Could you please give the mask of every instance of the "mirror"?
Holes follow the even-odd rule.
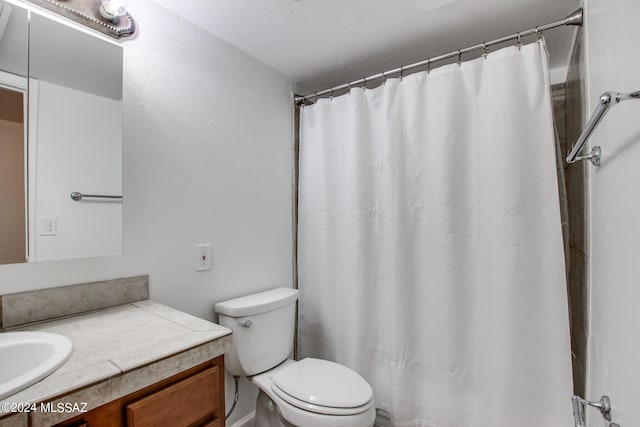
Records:
[[[12,132],[14,142],[9,146],[5,137],[0,138],[1,169],[12,176],[0,177],[0,181],[12,184],[0,185],[0,263],[28,262],[121,254],[122,248],[122,47],[4,1],[0,15],[0,30],[4,19],[8,22],[0,43],[0,132]],[[80,200],[73,200],[70,195],[75,192],[85,194]],[[18,112],[20,102],[23,106],[22,123]],[[9,16],[5,18],[6,8],[10,8]],[[5,156],[4,152],[11,152],[11,157]],[[28,100],[28,111],[23,108]]]
[[[28,237],[26,231],[28,227],[27,200],[27,126],[28,36],[28,11],[0,1],[0,263],[11,263],[26,262],[28,258]]]

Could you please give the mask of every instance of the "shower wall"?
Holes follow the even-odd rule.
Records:
[[[588,168],[588,162],[580,162],[569,165],[563,161],[568,205],[569,228],[568,263],[568,291],[570,310],[572,358],[573,368],[574,393],[583,396],[585,392],[586,358],[586,348],[588,332],[588,294],[586,285],[588,252],[587,219],[586,187]],[[554,85],[552,89],[555,117],[563,159],[568,150],[577,139],[584,125],[585,105],[584,43],[582,31],[578,31],[570,64],[566,83]]]
[[[570,260],[568,282],[572,336],[572,345],[574,372],[574,393],[585,396],[588,325],[588,306],[587,265],[589,257],[588,240],[588,217],[587,184],[590,162],[578,162],[577,164],[567,165],[565,172],[569,213],[569,256]],[[578,31],[565,88],[566,124],[566,136],[569,148],[579,137],[585,124],[586,100],[584,53],[584,41],[582,32]]]
[[[589,399],[596,399],[607,393],[612,399],[614,421],[623,427],[640,426],[640,362],[640,341],[637,336],[640,325],[638,266],[640,255],[640,192],[637,187],[640,178],[640,101],[627,101],[613,107],[601,123],[589,142],[589,147],[601,145],[603,154],[602,166],[598,167],[588,165],[589,171],[589,293],[590,297],[587,390]],[[585,53],[587,68],[587,98],[589,103],[588,114],[593,110],[600,95],[606,91],[630,92],[640,90],[640,56],[637,49],[640,44],[640,28],[637,21],[640,14],[640,2],[636,0],[585,0],[586,17],[584,30],[586,35]],[[608,426],[597,411],[591,411],[588,415],[587,425],[591,427]]]

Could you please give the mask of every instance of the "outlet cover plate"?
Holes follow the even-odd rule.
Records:
[[[197,244],[195,247],[195,271],[204,271],[212,269],[211,252],[211,244]]]

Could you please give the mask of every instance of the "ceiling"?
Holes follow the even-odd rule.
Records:
[[[301,94],[323,89],[445,53],[562,19],[578,8],[580,0],[214,0],[153,0],[157,3],[199,26],[296,81],[297,92]],[[551,68],[562,67],[568,62],[574,31],[565,27],[546,32]]]

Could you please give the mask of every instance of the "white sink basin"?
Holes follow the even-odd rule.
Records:
[[[71,341],[63,335],[45,332],[6,332],[0,334],[0,400],[15,393],[42,379],[56,370],[65,363],[71,355],[73,348]]]

